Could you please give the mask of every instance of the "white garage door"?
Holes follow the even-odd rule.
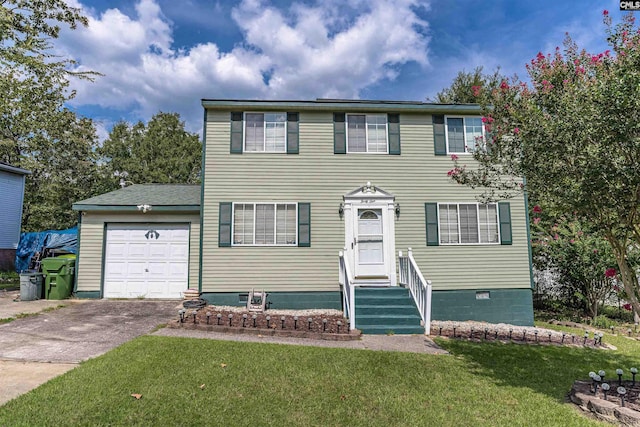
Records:
[[[108,224],[106,232],[104,286],[104,298],[182,298],[182,294],[188,287],[189,228],[187,224]]]

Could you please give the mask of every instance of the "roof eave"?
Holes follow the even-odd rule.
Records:
[[[476,104],[436,104],[416,102],[372,101],[325,100],[311,101],[289,101],[279,100],[273,101],[257,100],[201,99],[202,107],[211,110],[240,111],[249,109],[270,110],[274,111],[278,110],[317,111],[368,111],[418,113],[440,114],[449,113],[473,113],[477,114],[481,112],[481,107]]]
[[[73,204],[72,209],[76,211],[86,212],[89,211],[118,212],[141,212],[141,209],[136,205],[110,205],[78,204]],[[200,212],[200,205],[151,205],[147,212]]]

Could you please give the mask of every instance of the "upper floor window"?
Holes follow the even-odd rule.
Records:
[[[484,129],[481,117],[446,117],[446,124],[447,152],[460,154],[473,152],[479,146],[483,145]]]
[[[448,203],[438,205],[439,211],[438,215],[439,221],[439,226],[440,244],[500,244],[497,206],[495,203],[489,204],[465,203]]]
[[[387,134],[387,116],[384,114],[347,114],[347,153],[388,153]]]
[[[233,245],[258,245],[263,246],[272,245],[297,245],[297,203],[233,203]]]
[[[286,152],[287,117],[287,113],[245,113],[245,131],[244,152],[274,152],[281,153]]]

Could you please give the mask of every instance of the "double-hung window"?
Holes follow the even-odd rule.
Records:
[[[347,153],[388,153],[387,132],[387,118],[386,114],[347,114]]]
[[[271,152],[282,153],[286,152],[287,117],[287,113],[245,113],[245,131],[244,152]]]
[[[484,146],[484,128],[481,117],[446,117],[446,124],[447,152],[461,154],[473,152],[476,148]]]
[[[497,204],[493,203],[489,204],[467,203],[444,203],[438,205],[439,230],[440,244],[500,244],[499,228]]]
[[[233,245],[280,246],[297,246],[297,203],[233,203]]]

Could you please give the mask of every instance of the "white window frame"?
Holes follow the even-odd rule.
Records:
[[[271,154],[278,153],[276,154],[287,153],[287,137],[288,127],[287,112],[281,112],[247,111],[243,113],[243,154],[251,154],[255,153],[262,154]],[[268,114],[280,115],[284,115],[285,119],[284,122],[284,146],[282,150],[266,150],[267,122],[264,118]],[[262,114],[263,116],[263,141],[262,150],[255,151],[247,150],[247,114]],[[271,123],[280,123],[278,122],[268,122]]]
[[[449,116],[445,116],[445,128],[446,148],[447,154],[466,155],[472,155],[474,151],[469,151],[466,142],[467,138],[466,123],[466,119],[472,118],[477,119],[481,119],[481,116],[467,115],[453,115]],[[464,152],[460,151],[451,151],[449,145],[449,127],[448,120],[451,119],[463,119],[463,130]],[[483,141],[481,147],[484,147],[486,139],[486,133],[484,127],[484,123],[481,122],[482,135]]]
[[[490,203],[486,204],[474,202],[438,202],[438,244],[444,246],[468,246],[483,245],[481,246],[490,245],[501,245],[500,222],[500,214],[497,203]],[[440,218],[441,218],[440,211],[440,205],[456,205],[457,215],[458,237],[458,242],[456,243],[442,242],[441,238],[442,234]],[[476,214],[478,237],[478,242],[462,243],[461,227],[460,222],[460,213],[459,206],[462,205],[476,205]],[[481,236],[479,210],[479,206],[490,205],[495,206],[496,212],[496,218],[497,240],[496,242],[481,242]]]
[[[231,246],[248,247],[297,247],[299,242],[298,229],[298,202],[274,202],[271,201],[267,202],[232,202],[231,223]],[[269,205],[274,206],[274,244],[256,244],[256,214],[258,205]],[[277,244],[277,209],[278,205],[291,205],[295,206],[295,243]],[[236,205],[253,205],[253,243],[235,243],[234,234],[235,236],[235,215]]]
[[[379,114],[375,113],[352,113],[346,114],[345,127],[345,132],[346,150],[347,154],[364,154],[368,155],[383,154],[389,154],[389,145],[388,126],[389,122],[388,118],[388,114],[384,113]],[[384,131],[386,143],[384,152],[379,152],[369,151],[369,132],[367,122],[367,116],[384,116],[386,119]],[[365,143],[366,151],[349,151],[349,116],[365,116]]]

